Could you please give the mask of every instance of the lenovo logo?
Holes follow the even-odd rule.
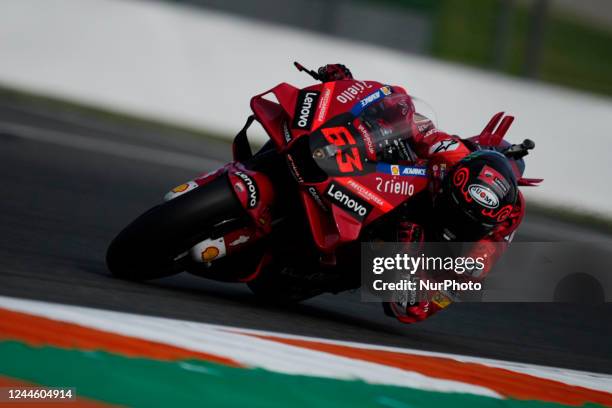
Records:
[[[310,130],[320,93],[316,91],[308,91],[302,90],[299,94],[297,100],[292,127],[300,129]]]
[[[254,180],[248,175],[242,172],[237,171],[233,174],[235,174],[243,180],[245,184],[248,194],[247,208],[252,208],[256,207],[259,200],[259,196],[257,187]]]
[[[352,215],[359,220],[363,220],[367,216],[371,209],[371,206],[365,202],[350,194],[350,192],[337,184],[331,183],[330,184],[326,192],[327,197],[335,204],[348,211]]]

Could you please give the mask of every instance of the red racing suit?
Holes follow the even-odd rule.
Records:
[[[456,136],[448,134],[435,128],[433,121],[399,104],[396,106],[386,106],[386,110],[391,116],[403,115],[411,128],[409,143],[411,148],[418,157],[427,159],[431,176],[429,190],[433,197],[440,191],[442,180],[454,165],[473,151],[468,147],[472,144]],[[525,205],[523,197],[519,190],[517,202],[512,212],[504,222],[476,241],[466,256],[486,258],[485,267],[473,275],[464,278],[480,281],[486,276],[490,269],[501,256],[511,241],[514,233],[523,219]],[[428,297],[432,301],[420,301],[413,304],[397,302],[383,304],[386,313],[405,323],[414,323],[425,319],[450,305],[454,299],[452,294],[437,290]],[[397,227],[397,241],[402,242],[423,242],[428,239],[428,233],[418,222],[402,221]],[[324,82],[353,78],[349,69],[340,64],[330,64],[318,69],[319,79]]]
[[[429,190],[434,197],[440,190],[441,182],[447,172],[463,158],[472,152],[467,143],[457,136],[450,135],[435,128],[432,122],[419,114],[415,114],[412,123],[413,138],[411,142],[412,147],[419,158],[427,158],[431,176]],[[478,281],[484,279],[490,269],[503,253],[509,244],[524,215],[524,200],[520,191],[516,205],[509,217],[501,224],[477,241],[465,256],[486,258],[485,268],[479,271],[477,276],[472,275],[464,278]],[[412,323],[423,320],[451,304],[454,298],[451,294],[438,291],[429,295],[430,301],[423,301],[412,304],[390,303],[385,305],[385,311],[405,323]],[[398,226],[398,241],[403,242],[423,241],[428,239],[428,233],[416,222],[401,222]]]

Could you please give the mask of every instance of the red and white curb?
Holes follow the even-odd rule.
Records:
[[[150,341],[230,359],[248,367],[258,367],[285,374],[359,380],[374,384],[384,384],[438,392],[465,393],[504,399],[516,390],[520,397],[529,392],[529,386],[513,383],[520,382],[532,383],[531,389],[544,385],[562,393],[567,385],[567,392],[596,393],[600,401],[612,401],[612,375],[601,374],[452,354],[324,339],[171,319],[5,297],[0,297],[0,308],[116,334]]]

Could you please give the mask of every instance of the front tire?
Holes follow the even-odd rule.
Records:
[[[183,271],[190,260],[188,256],[181,256],[198,242],[207,237],[215,225],[222,221],[242,217],[244,212],[230,187],[227,175],[223,174],[216,179],[205,185],[152,208],[140,216],[119,233],[109,246],[106,256],[107,265],[113,276],[123,279],[140,281],[166,277]]]

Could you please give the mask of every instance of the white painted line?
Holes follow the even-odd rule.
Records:
[[[450,359],[461,362],[481,364],[490,367],[504,369],[515,372],[552,380],[571,385],[612,393],[612,374],[598,373],[518,362],[499,360],[487,358],[439,352],[362,343],[288,334],[241,328],[232,328],[215,325],[219,329],[254,335],[271,336],[282,338],[308,341],[341,346],[359,348],[367,350],[376,350],[415,355]]]
[[[218,160],[206,158],[200,156],[154,148],[83,136],[45,129],[36,128],[31,126],[0,122],[0,131],[25,139],[93,152],[107,154],[124,158],[142,161],[150,163],[203,172],[226,164]]]

